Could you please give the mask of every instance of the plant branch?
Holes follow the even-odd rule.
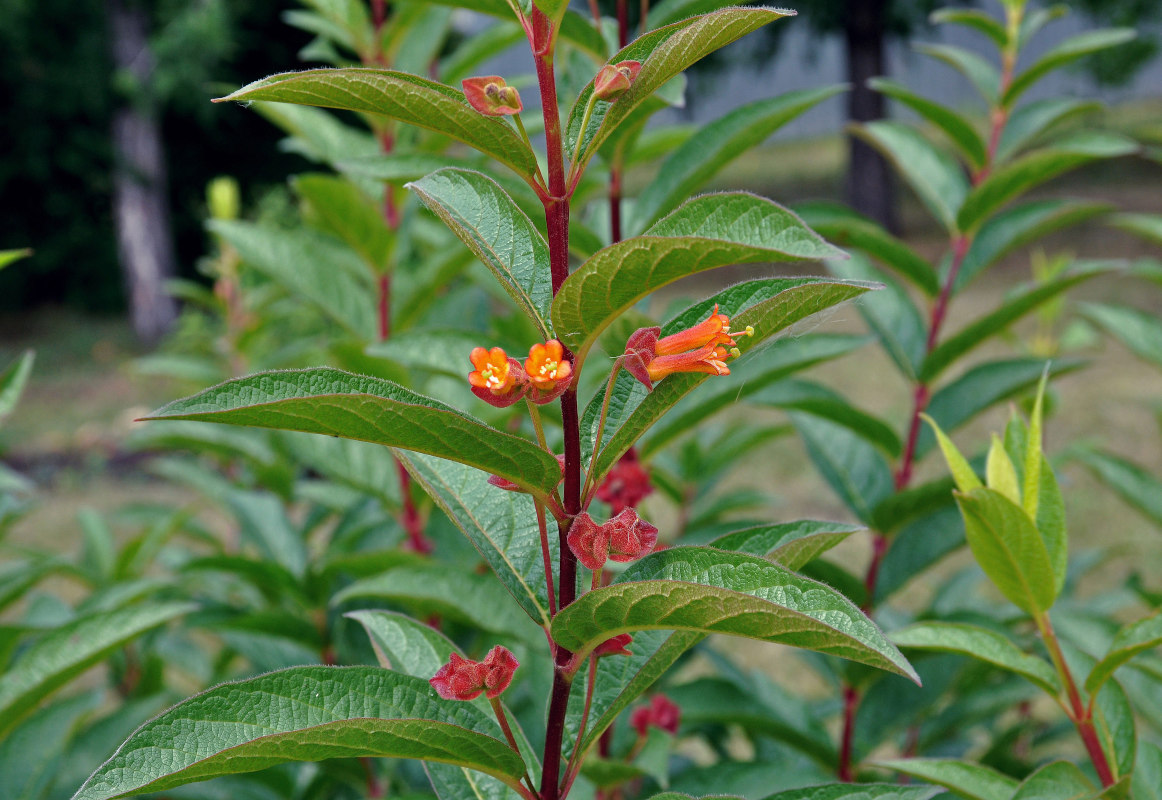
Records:
[[[623,358],[619,356],[614,362],[608,381],[599,418],[593,449],[584,487],[581,493],[581,509],[587,508],[591,499],[590,495],[595,489],[594,477],[596,469],[597,459],[603,435],[612,393],[616,378],[622,366]]]

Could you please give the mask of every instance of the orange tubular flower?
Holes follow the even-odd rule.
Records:
[[[473,393],[479,398],[497,407],[506,407],[514,404],[524,397],[527,387],[527,379],[519,362],[515,359],[508,357],[503,348],[495,347],[490,350],[479,346],[471,351],[469,358],[475,370],[467,375]]]
[[[554,339],[542,344],[535,344],[530,348],[529,356],[524,363],[524,369],[531,387],[530,398],[534,403],[545,404],[559,397],[568,387],[573,377],[571,364],[564,356],[564,349],[560,342]]]
[[[729,316],[719,313],[717,304],[711,315],[700,324],[659,339],[660,328],[643,328],[635,332],[627,342],[623,364],[629,372],[652,391],[653,383],[669,375],[680,372],[726,375],[731,374],[725,360],[739,355],[734,336],[753,336],[754,330],[749,326],[741,333],[731,333]]]
[[[476,111],[489,116],[514,115],[520,112],[523,107],[518,91],[515,87],[507,86],[505,80],[499,76],[484,76],[464,79],[462,85],[466,100]]]

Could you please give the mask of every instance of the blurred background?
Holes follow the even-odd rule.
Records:
[[[312,163],[285,144],[285,133],[261,115],[232,105],[212,105],[209,99],[269,73],[322,64],[314,33],[295,26],[295,0],[0,0],[0,250],[31,247],[34,256],[0,272],[0,359],[6,364],[27,347],[39,354],[28,397],[0,436],[3,457],[38,480],[58,481],[121,463],[121,443],[132,417],[186,389],[131,368],[132,361],[171,336],[181,307],[166,288],[174,277],[210,285],[199,265],[214,249],[206,228],[208,182],[220,175],[237,182],[243,217],[292,222],[297,210],[287,181]],[[813,198],[844,200],[903,234],[923,250],[925,237],[939,237],[906,190],[898,190],[875,152],[845,137],[845,122],[908,113],[862,87],[868,77],[889,73],[922,95],[954,99],[973,110],[972,89],[953,70],[911,53],[912,44],[941,36],[926,20],[943,3],[932,0],[803,0],[797,17],[746,38],[690,71],[685,105],[657,115],[658,124],[705,123],[741,103],[795,89],[847,82],[856,89],[827,101],[787,126],[772,141],[744,156],[718,178],[718,185],[750,189],[787,204]],[[1135,134],[1162,126],[1162,60],[1157,58],[1162,12],[1158,0],[1076,0],[1065,19],[1053,25],[1030,47],[1030,60],[1072,34],[1099,26],[1128,25],[1140,29],[1139,39],[1038,84],[1036,96],[1072,95],[1103,100],[1112,106],[1103,124]],[[1071,174],[1072,191],[1114,201],[1125,210],[1159,210],[1158,169],[1134,161]],[[1139,255],[1145,246],[1103,229],[1099,237],[1083,228],[1064,243],[1084,256]],[[524,46],[498,54],[481,69],[527,80],[532,66]],[[485,25],[484,18],[458,9],[451,24],[466,37]],[[954,43],[983,52],[985,44],[969,35]],[[1000,4],[989,0],[976,5],[994,12]],[[103,498],[108,487],[88,488]]]

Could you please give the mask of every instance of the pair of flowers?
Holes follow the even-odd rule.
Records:
[[[462,86],[467,102],[477,111],[488,116],[516,115],[524,109],[517,88],[507,85],[501,76],[482,76],[462,80]],[[598,100],[612,101],[624,94],[632,85],[642,66],[638,61],[625,61],[615,64],[606,64],[594,78],[593,99]]]
[[[542,344],[533,344],[523,365],[516,359],[509,357],[501,347],[494,347],[490,350],[483,347],[475,347],[468,356],[475,369],[468,376],[472,392],[479,398],[497,407],[508,407],[527,397],[532,403],[545,404],[559,397],[567,389],[573,378],[572,362],[565,358],[564,349],[560,342],[554,339]]]

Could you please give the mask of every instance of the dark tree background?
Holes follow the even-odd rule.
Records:
[[[235,85],[298,64],[297,53],[309,38],[280,20],[288,0],[149,0],[0,0],[0,106],[5,112],[0,131],[0,249],[31,246],[35,257],[0,273],[0,310],[25,309],[41,303],[64,304],[102,312],[124,308],[124,281],[119,267],[113,215],[114,165],[113,131],[115,114],[126,108],[153,117],[159,127],[168,179],[166,191],[178,264],[187,274],[206,246],[202,225],[205,184],[218,174],[236,175],[251,198],[264,185],[280,182],[301,163],[277,152],[278,132],[255,114],[237,114],[208,102],[222,84]],[[114,69],[110,7],[143,15],[148,52],[156,66],[145,83],[130,69]]]

